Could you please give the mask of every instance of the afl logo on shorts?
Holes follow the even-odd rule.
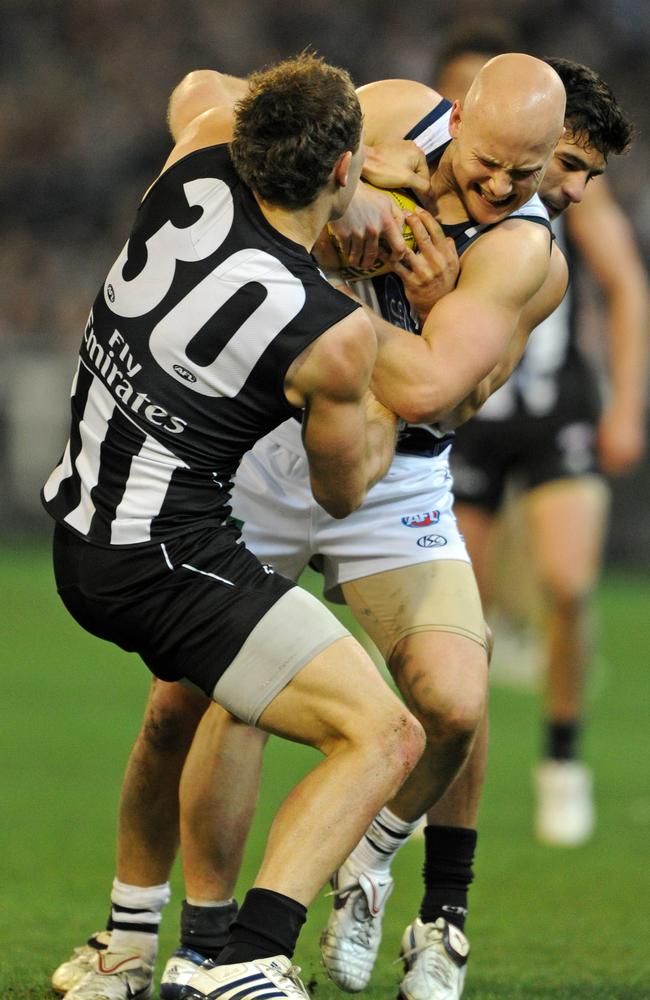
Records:
[[[191,372],[182,366],[177,364],[173,364],[173,369],[181,378],[188,382],[193,383],[197,382],[196,376]]]
[[[427,512],[401,517],[401,523],[407,527],[412,528],[418,528],[431,526],[439,522],[440,516],[439,509]]]
[[[442,547],[447,544],[447,540],[444,536],[438,535],[422,535],[417,540],[417,546],[425,548],[438,547]]]

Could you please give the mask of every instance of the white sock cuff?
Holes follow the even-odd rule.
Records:
[[[206,908],[222,908],[231,906],[234,901],[234,897],[224,900],[218,900],[214,901],[210,900],[200,900],[186,895],[186,901],[188,905]]]
[[[404,834],[409,835],[414,832],[421,822],[422,817],[410,822],[403,820],[398,817],[385,805],[378,814],[376,818],[378,822],[382,823],[390,829],[399,834]]]
[[[171,890],[169,882],[154,886],[143,887],[126,884],[115,878],[112,883],[111,902],[117,905],[135,909],[147,910],[158,912],[168,903],[171,897]]]

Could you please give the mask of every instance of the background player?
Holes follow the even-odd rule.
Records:
[[[552,217],[554,232],[572,268],[583,262],[605,295],[609,382],[604,409],[600,403],[599,379],[593,364],[585,356],[579,341],[580,308],[574,281],[560,309],[536,330],[513,377],[458,434],[452,454],[457,516],[473,562],[485,607],[492,599],[497,517],[505,499],[506,485],[514,481],[522,491],[533,566],[545,599],[545,685],[543,758],[534,774],[537,799],[535,829],[539,840],[561,846],[579,845],[591,835],[594,819],[591,772],[579,758],[579,739],[585,708],[586,676],[592,649],[588,602],[599,574],[607,516],[608,494],[605,476],[628,471],[642,456],[645,440],[645,401],[647,377],[648,284],[631,225],[612,196],[604,179],[598,177],[586,189],[581,165],[567,146],[563,152],[568,169],[555,187],[557,155],[545,178],[543,199]],[[461,99],[483,62],[512,45],[512,27],[493,21],[465,24],[450,35],[440,57],[436,86],[450,99]]]
[[[215,106],[182,129],[162,173],[145,195],[130,237],[97,296],[84,334],[72,394],[72,433],[62,460],[43,487],[44,504],[55,520],[54,561],[58,592],[73,617],[89,631],[141,656],[154,675],[170,681],[188,681],[245,722],[319,749],[325,757],[288,796],[274,819],[260,871],[240,910],[219,964],[207,973],[215,990],[235,990],[240,998],[270,991],[274,996],[305,997],[290,960],[310,901],[383,803],[398,789],[422,751],[422,729],[379,677],[369,657],[318,601],[253,557],[227,520],[230,488],[241,454],[291,413],[301,412],[313,494],[335,518],[349,513],[389,465],[394,450],[395,418],[367,393],[377,345],[371,326],[356,305],[325,282],[309,253],[324,225],[344,212],[358,182],[363,161],[361,109],[348,74],[307,53],[254,76],[234,118]],[[113,899],[118,918],[110,950],[98,957],[99,974],[130,997],[149,996],[156,939],[145,925],[135,942],[122,927],[136,921],[130,892]],[[355,793],[356,809],[339,796],[342,788]],[[321,822],[326,812],[333,825],[323,833]]]

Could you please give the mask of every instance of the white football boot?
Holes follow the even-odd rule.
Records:
[[[343,990],[349,992],[358,992],[366,987],[370,979],[381,940],[382,924],[385,905],[393,889],[393,878],[388,874],[367,871],[356,874],[347,860],[332,878],[334,905],[326,927],[321,936],[320,944],[322,961],[329,977]]]
[[[593,780],[591,770],[581,761],[548,759],[540,763],[535,770],[534,778],[536,797],[535,832],[537,839],[543,843],[554,846],[575,847],[584,843],[592,836],[595,820],[595,814],[593,802]]]
[[[97,969],[97,957],[100,951],[106,950],[110,943],[111,937],[111,931],[100,931],[94,933],[83,946],[75,948],[70,958],[56,968],[51,977],[51,985],[55,992],[63,995],[73,988],[87,973]]]
[[[108,949],[98,953],[96,969],[90,971],[65,995],[67,1000],[148,1000],[152,991],[153,967],[145,961],[141,955],[132,951],[119,952],[115,950]]]
[[[463,991],[470,948],[468,940],[460,930],[440,917],[433,923],[423,923],[418,917],[405,931],[402,939],[400,956],[404,964],[405,974],[399,988],[399,996],[405,1000],[460,1000]]]
[[[180,946],[168,960],[162,974],[159,993],[161,1000],[180,1000],[183,987],[187,985],[192,976],[203,966],[210,968],[214,964],[212,960],[185,946]]]
[[[204,998],[235,997],[239,1000],[253,1000],[260,997],[286,998],[286,1000],[309,1000],[309,995],[299,977],[300,968],[292,964],[288,957],[280,955],[271,958],[261,959],[235,964],[208,967],[204,966],[196,970],[183,990],[182,997],[186,1000],[206,1000]]]

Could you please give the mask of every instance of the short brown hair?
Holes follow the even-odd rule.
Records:
[[[330,65],[312,52],[303,53],[254,74],[249,79],[249,93],[235,107],[234,137],[230,147],[232,159],[241,178],[265,200],[286,208],[301,208],[311,204],[325,183],[338,157],[347,150],[356,152],[361,138],[362,114],[352,80],[346,71]]]
[[[634,135],[633,124],[618,103],[611,89],[595,71],[584,65],[560,58],[545,58],[546,62],[558,73],[565,87],[567,98],[565,116],[565,123],[575,137],[602,154],[606,160],[610,153],[621,154],[628,151]]]

